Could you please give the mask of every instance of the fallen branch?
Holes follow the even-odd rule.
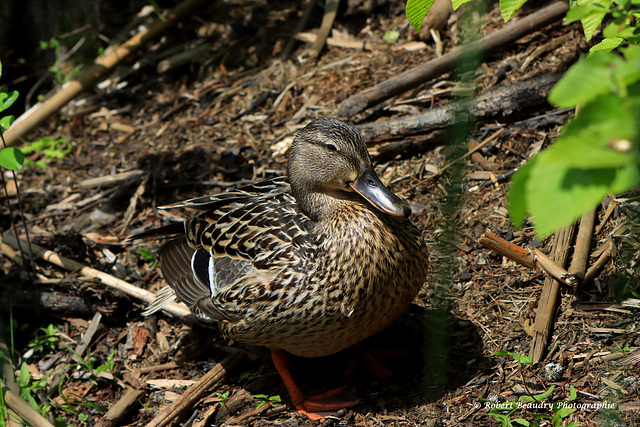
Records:
[[[536,268],[535,258],[531,253],[522,247],[508,241],[492,232],[487,229],[478,239],[478,243],[499,254],[532,270]]]
[[[494,233],[486,230],[478,240],[478,243],[532,270],[540,269],[549,276],[570,287],[575,286],[576,278],[542,252],[537,249],[529,251],[517,245],[507,241]]]
[[[214,385],[222,379],[227,372],[240,362],[243,357],[242,353],[233,353],[224,359],[208,372],[196,383],[184,392],[177,401],[173,402],[152,420],[146,427],[163,427],[168,425],[185,410],[189,408],[206,392]]]
[[[499,116],[505,116],[535,105],[546,103],[547,97],[552,88],[560,78],[561,74],[544,74],[528,80],[501,87],[481,95],[474,99],[469,111],[475,118],[485,118]],[[459,106],[455,103],[451,103],[442,107],[430,110],[424,113],[393,119],[383,120],[357,126],[367,142],[379,136],[396,136],[416,132],[427,129],[440,128],[454,124],[456,120],[456,112]]]
[[[133,53],[137,52],[147,43],[163,34],[168,29],[191,13],[205,1],[203,0],[185,0],[161,19],[157,19],[146,29],[142,31],[118,47],[113,49],[112,53],[107,56],[96,59],[94,63],[81,73],[79,77],[66,83],[60,90],[51,97],[43,102],[35,105],[19,117],[7,131],[4,135],[7,146],[13,146],[17,144],[50,116],[58,111],[65,105],[81,93],[87,90],[105,76],[123,60]]]
[[[126,294],[147,303],[151,303],[155,298],[155,294],[146,290],[140,288],[113,276],[82,264],[39,246],[40,245],[31,244],[33,255],[70,271],[77,272],[84,276],[93,278],[98,280],[108,287]],[[187,319],[192,319],[193,317],[188,308],[181,304],[173,302],[169,302],[161,309],[166,312]],[[19,241],[23,245],[28,245],[25,241],[16,239],[14,235],[8,233],[3,236],[3,242],[17,250]]]
[[[473,51],[484,55],[503,48],[513,43],[523,37],[541,28],[562,18],[570,8],[567,2],[556,2],[478,40],[394,77],[380,83],[343,101],[338,108],[338,115],[345,117],[350,117],[393,96],[397,95],[445,73],[452,71],[468,51]]]

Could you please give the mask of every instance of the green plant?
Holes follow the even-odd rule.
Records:
[[[230,396],[230,391],[226,390],[228,391],[222,392],[224,393],[218,392],[215,393],[218,398],[219,398],[221,403],[223,404],[227,401]]]
[[[10,170],[17,170],[21,168],[24,162],[24,155],[20,150],[14,147],[5,147],[0,152],[0,166]],[[0,89],[0,113],[6,110],[13,105],[20,94],[16,91],[11,91],[10,93],[6,87],[2,86]],[[0,134],[6,132],[12,124],[15,116],[9,115],[7,116],[0,116]],[[2,75],[2,64],[0,61],[0,78]]]
[[[139,247],[139,252],[142,258],[146,260],[147,262],[148,267],[152,267],[156,264],[156,260],[152,253],[149,249],[142,247],[140,249]]]
[[[35,398],[35,393],[43,389],[48,385],[46,380],[51,373],[46,375],[40,379],[34,379],[27,365],[24,361],[20,368],[19,374],[17,379],[20,390],[19,395],[33,408],[43,415],[50,411],[51,407],[48,405],[40,406]]]
[[[33,167],[34,164],[43,169],[52,161],[57,160],[55,161],[63,160],[72,149],[72,143],[62,138],[58,139],[54,139],[50,137],[44,137],[27,145],[22,150],[22,154],[27,155],[34,153],[38,159],[34,161],[29,159],[25,161],[28,167]]]
[[[263,394],[256,394],[258,395],[253,395],[254,398],[258,400],[258,402],[256,406],[256,410],[257,409],[261,407],[265,404],[268,403],[272,406],[276,406],[276,403],[281,403],[281,399],[279,395],[271,396],[270,396]]]
[[[100,375],[103,371],[107,370],[109,372],[113,375],[114,374],[115,366],[114,357],[116,353],[116,350],[113,350],[109,355],[105,364],[101,365],[96,368],[95,373],[96,375]]]
[[[490,410],[486,415],[494,418],[499,421],[501,427],[511,427],[514,423],[528,427],[539,427],[541,419],[551,419],[551,426],[556,427],[561,426],[564,419],[577,410],[577,409],[571,406],[571,402],[575,402],[577,395],[576,389],[570,385],[569,397],[565,400],[553,402],[544,402],[552,396],[555,389],[553,385],[540,394],[532,394],[529,389],[524,380],[523,365],[532,365],[532,359],[528,356],[522,356],[515,352],[499,351],[492,356],[510,356],[516,361],[524,383],[528,395],[520,396],[517,402],[510,402],[498,403],[490,401],[486,399],[480,399]],[[532,414],[533,420],[531,422],[523,418],[511,419],[520,409],[536,409]],[[576,427],[579,425],[572,421],[566,427]]]
[[[115,350],[111,353],[107,360],[107,364],[96,367],[94,365],[97,360],[94,356],[83,357],[73,349],[67,345],[68,350],[72,352],[76,356],[76,360],[78,360],[78,363],[70,365],[72,367],[81,366],[89,375],[89,380],[93,385],[98,385],[97,378],[103,371],[108,370],[112,372],[114,367],[113,358],[115,354]],[[111,366],[111,369],[108,367]]]
[[[637,166],[640,162],[639,138],[640,118],[640,46],[634,45],[622,49],[624,56],[600,50],[581,60],[570,69],[552,91],[549,97],[550,102],[562,108],[582,106],[576,117],[567,124],[554,144],[534,157],[514,175],[509,193],[510,215],[517,228],[522,224],[526,213],[530,213],[538,234],[545,235],[574,221],[584,212],[593,208],[608,194],[626,191],[640,183],[640,175]]]
[[[573,222],[583,213],[597,206],[608,194],[626,191],[640,184],[640,174],[637,167],[640,162],[640,36],[640,3],[636,0],[570,0],[570,9],[566,15],[565,25],[580,20],[588,41],[605,21],[606,25],[602,30],[603,40],[591,48],[591,55],[572,66],[550,94],[549,101],[558,107],[579,109],[575,118],[566,125],[559,139],[550,147],[531,160],[514,175],[509,195],[509,211],[515,225],[520,226],[529,213],[538,235],[545,235]],[[425,16],[434,0],[408,0],[406,10],[408,21],[419,31]],[[527,0],[500,0],[500,8],[506,22]],[[452,0],[454,10],[470,0]]]
[[[36,336],[33,341],[28,344],[28,347],[33,349],[32,355],[39,352],[49,349],[54,350],[58,341],[58,335],[57,337],[58,330],[51,324],[46,327],[39,329],[46,335],[42,336]]]

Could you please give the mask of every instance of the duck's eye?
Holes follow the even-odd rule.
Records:
[[[336,151],[338,150],[336,146],[333,144],[329,143],[324,146],[328,149],[326,150],[332,151]]]

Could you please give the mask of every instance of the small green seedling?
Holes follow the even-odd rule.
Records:
[[[152,253],[149,249],[142,247],[143,248],[139,248],[139,252],[142,258],[146,260],[147,262],[148,267],[152,267],[156,264],[156,260]]]
[[[41,352],[47,349],[55,350],[58,340],[58,330],[51,324],[44,328],[40,329],[46,334],[43,336],[37,336],[33,341],[28,344],[28,347],[33,348],[34,350],[33,354]]]
[[[256,394],[258,395],[253,395],[254,398],[259,400],[257,404],[256,409],[258,409],[264,405],[264,404],[268,403],[272,406],[276,406],[277,403],[281,403],[281,399],[279,395],[272,396],[268,396],[264,394]]]

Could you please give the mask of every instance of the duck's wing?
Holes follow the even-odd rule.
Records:
[[[239,282],[250,282],[258,277],[266,281],[272,273],[287,265],[298,264],[302,247],[308,244],[308,238],[312,225],[311,220],[300,212],[294,198],[288,193],[282,191],[289,186],[282,180],[255,185],[216,196],[194,199],[172,205],[170,207],[190,207],[204,211],[185,222],[185,237],[166,243],[160,251],[161,267],[163,275],[179,299],[186,303],[201,320],[213,320],[230,319],[229,315],[213,305],[212,297]]]

